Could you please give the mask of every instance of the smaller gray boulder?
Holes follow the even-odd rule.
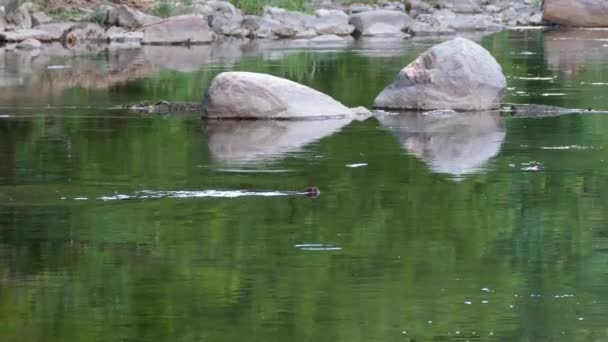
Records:
[[[17,11],[7,16],[8,21],[14,25],[19,29],[28,29],[32,28],[32,23],[31,12],[34,8],[34,5],[30,2],[26,2],[18,7]]]
[[[34,27],[45,24],[48,24],[52,22],[52,18],[43,12],[35,12],[31,14],[32,24]]]
[[[349,6],[349,10],[351,14],[355,14],[365,12],[374,10],[374,7],[368,4],[354,3]]]
[[[142,12],[125,5],[121,5],[119,6],[108,10],[106,17],[106,24],[109,26],[117,26],[129,29],[133,29],[153,24],[162,21],[162,19]]]
[[[149,26],[144,29],[143,44],[161,45],[192,44],[203,44],[212,42],[214,37],[206,21],[201,15],[184,15],[169,18],[168,20]]]
[[[355,27],[349,24],[349,16],[341,10],[332,10],[320,9],[315,12],[314,29],[318,35],[350,35],[354,31]]]
[[[225,119],[301,119],[355,116],[351,110],[329,96],[313,89],[289,80],[265,74],[246,72],[224,72],[215,77],[209,86],[203,105],[206,118]]]
[[[387,109],[420,110],[449,109],[469,111],[486,110],[498,108],[506,90],[506,80],[499,65],[489,52],[479,45],[465,38],[456,38],[449,41],[436,45],[423,53],[415,60],[399,72],[395,81],[381,92],[374,101],[374,107]]]
[[[444,0],[445,2],[444,6],[449,9],[457,13],[481,13],[482,9],[480,4],[481,0]]]
[[[264,8],[264,16],[271,19],[278,21],[281,25],[283,31],[291,31],[296,32],[290,36],[294,36],[299,33],[305,31],[310,28],[313,28],[314,26],[315,17],[311,15],[299,12],[293,11],[288,11],[282,8],[268,7],[268,6]]]
[[[106,34],[110,42],[119,43],[135,43],[140,44],[143,40],[144,32],[140,31],[128,31],[124,29],[119,27],[113,26],[106,31]]]
[[[351,16],[350,20],[350,24],[354,26],[357,34],[364,36],[389,36],[402,35],[413,23],[412,18],[402,12],[387,10],[381,9],[383,10],[376,10],[359,13]]]
[[[248,15],[243,18],[242,25],[242,29],[248,32],[248,35],[253,38],[275,38],[275,32],[281,27],[281,23],[273,19],[251,15]]]
[[[240,10],[228,2],[224,1],[208,1],[203,7],[202,11],[213,31],[218,34],[230,36],[241,36],[241,25],[243,21],[243,16]]]
[[[0,33],[4,31],[5,30],[7,25],[5,17],[6,16],[6,12],[4,6],[0,6]]]

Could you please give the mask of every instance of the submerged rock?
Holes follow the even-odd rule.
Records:
[[[264,74],[247,72],[224,72],[215,77],[209,86],[203,105],[206,118],[229,119],[297,119],[338,117],[355,115],[351,110],[329,96],[313,89],[286,79]]]
[[[191,113],[193,112],[200,113],[202,108],[200,103],[184,103],[163,101],[159,101],[154,104],[151,104],[147,102],[144,102],[132,105],[125,106],[122,108],[130,111],[130,112],[146,114],[161,114],[184,113]]]
[[[487,50],[475,43],[465,38],[456,38],[432,47],[403,69],[399,73],[395,81],[381,92],[374,101],[374,107],[387,109],[422,110],[445,109],[463,110],[468,111],[494,109],[498,108],[506,90],[506,80],[500,66]]]
[[[498,112],[474,112],[460,113],[450,110],[440,110],[419,114],[406,113],[402,114],[377,115],[377,119],[395,135],[405,150],[425,162],[431,171],[439,173],[444,173],[459,177],[481,171],[486,163],[492,158],[498,154],[506,136],[504,121]]]
[[[348,40],[344,38],[334,34],[329,34],[325,35],[321,35],[313,38],[308,41],[311,43],[323,44],[326,43],[346,43],[349,41]]]
[[[201,44],[213,42],[213,36],[207,23],[202,16],[196,15],[184,15],[170,18],[162,22],[145,27],[142,44],[149,44],[166,45],[173,44]]]
[[[42,46],[41,42],[35,39],[28,39],[16,45],[17,50],[18,49],[27,50],[33,50],[38,49]]]
[[[400,35],[410,27],[413,23],[413,19],[406,14],[402,12],[387,10],[374,10],[360,13],[351,16],[350,20],[350,24],[354,26],[357,34],[365,36],[383,36]]]
[[[543,19],[548,22],[569,26],[592,27],[604,27],[608,26],[608,2],[604,0],[545,0],[544,4]]]

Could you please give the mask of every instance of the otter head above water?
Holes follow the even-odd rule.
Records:
[[[315,187],[308,187],[301,193],[304,195],[310,198],[315,198],[319,197],[321,192],[320,192],[319,188]]]

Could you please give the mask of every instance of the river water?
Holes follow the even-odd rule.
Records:
[[[499,61],[510,84],[504,103],[531,103],[601,111],[542,118],[524,118],[485,112],[439,119],[416,115],[313,122],[201,122],[197,113],[133,114],[119,107],[144,100],[199,101],[210,80],[222,70],[243,70],[270,73],[314,87],[351,106],[370,106],[376,95],[407,63],[439,40],[367,40],[343,45],[306,47],[287,43],[226,43],[212,47],[87,50],[68,51],[55,47],[38,55],[0,49],[0,340],[5,341],[586,341],[608,341],[608,116],[600,112],[608,109],[608,31],[560,31],[517,30],[477,38]],[[299,192],[313,185],[321,194],[314,199]]]

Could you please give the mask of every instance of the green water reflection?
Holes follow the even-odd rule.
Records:
[[[322,127],[233,125],[221,126],[201,123],[196,116],[141,116],[109,108],[144,99],[197,101],[209,80],[221,70],[234,69],[268,72],[308,84],[352,106],[370,105],[378,91],[406,64],[433,42],[416,41],[304,52],[297,49],[277,49],[270,52],[230,54],[186,65],[176,60],[174,65],[155,64],[135,52],[132,58],[121,52],[33,60],[30,74],[9,60],[0,71],[7,83],[0,96],[0,127],[0,335],[3,341],[409,341],[478,340],[503,341],[600,341],[608,339],[605,317],[608,312],[608,167],[606,163],[608,121],[603,114],[574,115],[540,119],[514,119],[488,115],[438,123],[412,118],[397,122],[373,118],[363,121],[322,123]],[[521,31],[485,37],[482,41],[502,65],[510,83],[506,102],[551,104],[572,108],[608,109],[604,96],[608,77],[602,37],[560,32]],[[301,195],[233,197],[144,198],[140,191],[221,190],[290,191],[319,186],[322,195],[314,200]],[[113,82],[73,78],[82,74],[76,64],[113,69],[118,57],[140,62],[128,65]],[[298,249],[301,244],[322,244],[337,247],[326,251]],[[72,64],[71,68],[48,70],[47,66]],[[47,104],[77,109],[46,109]]]

